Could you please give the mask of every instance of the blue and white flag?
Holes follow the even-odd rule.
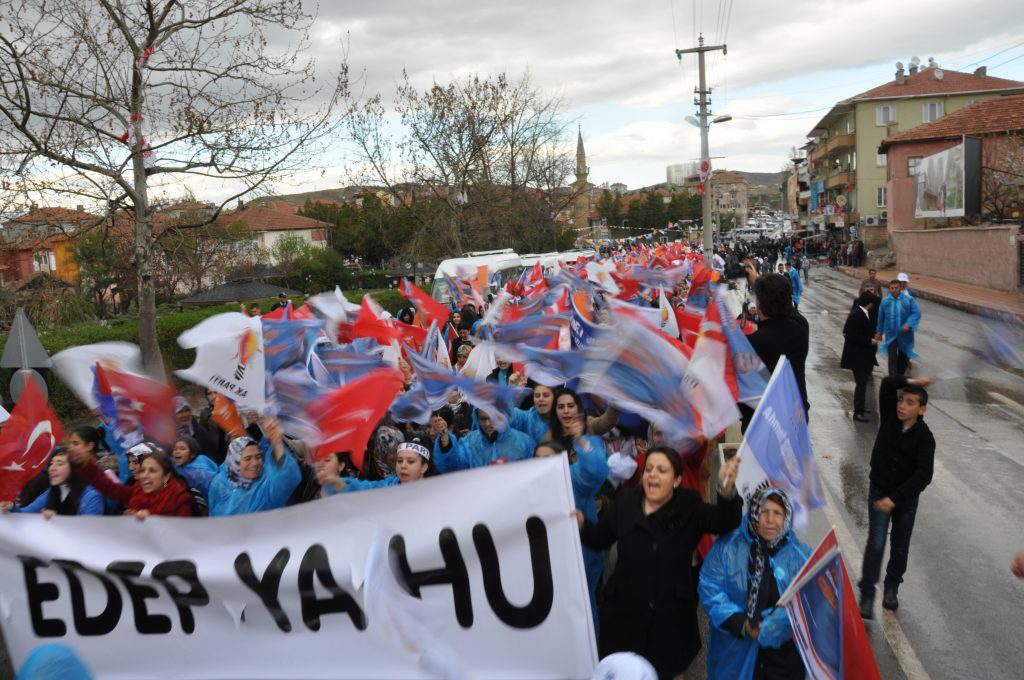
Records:
[[[745,507],[755,492],[767,483],[782,489],[790,498],[794,511],[794,526],[802,533],[806,533],[808,511],[825,505],[824,491],[817,473],[802,398],[791,366],[784,355],[779,361],[747,430],[739,453],[744,461],[736,484],[744,498]]]

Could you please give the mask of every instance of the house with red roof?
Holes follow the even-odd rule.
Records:
[[[888,157],[878,149],[883,140],[954,113],[972,104],[1006,95],[1024,94],[1024,83],[988,75],[985,67],[966,73],[943,69],[931,59],[923,68],[915,56],[905,71],[903,63],[897,63],[894,78],[888,82],[836,103],[807,133],[811,141],[807,146],[811,178],[812,222],[822,227],[842,227],[845,235],[849,226],[875,228],[876,241],[871,244],[865,235],[865,243],[870,248],[884,246],[887,240],[886,230],[878,228],[888,224]]]
[[[1024,94],[990,99],[973,104],[934,121],[888,137],[878,146],[878,153],[888,157],[887,192],[890,240],[900,269],[1003,290],[1017,290],[1024,282],[1020,280],[1021,239],[1019,226],[1024,203]],[[980,140],[980,158],[974,169],[966,168],[964,194],[978,193],[979,213],[950,218],[917,218],[919,169],[931,156],[964,143],[965,137]]]
[[[312,246],[323,248],[327,246],[328,231],[332,225],[328,223],[270,207],[253,205],[233,211],[222,213],[218,220],[226,224],[242,222],[251,230],[259,248],[273,254],[274,245],[282,239],[290,237],[297,238]]]
[[[59,207],[34,207],[26,213],[8,220],[0,231],[0,284],[24,281],[42,273],[50,274],[70,283],[77,284],[79,271],[73,255],[72,240],[76,234],[93,227],[102,221],[103,217],[86,212],[82,205],[74,209]]]

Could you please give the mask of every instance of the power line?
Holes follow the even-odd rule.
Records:
[[[998,51],[997,52],[977,61],[957,68],[968,68],[982,63],[997,56],[1022,45],[1024,45],[1024,40]]]
[[[676,19],[674,11],[674,0],[669,0],[672,22],[675,45],[678,49],[679,42],[676,23]]]
[[[993,70],[1000,67],[1024,57],[1024,53],[1015,57],[1014,57],[995,66],[991,67]]]

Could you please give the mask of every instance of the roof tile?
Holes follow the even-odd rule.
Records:
[[[941,139],[966,135],[973,135],[1020,131],[1024,131],[1024,95],[1014,95],[994,98],[974,104],[942,117],[935,121],[921,125],[888,138],[882,142],[882,147],[905,142]]]
[[[936,67],[927,67],[915,73],[907,75],[905,83],[901,84],[894,80],[852,97],[850,101],[857,101],[888,98],[898,98],[914,96],[955,94],[1012,89],[1024,89],[1024,82],[1011,80],[984,75],[985,76],[942,69],[942,80],[936,79],[934,71]]]

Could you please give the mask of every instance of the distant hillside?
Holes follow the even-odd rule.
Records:
[[[754,186],[764,186],[779,187],[786,173],[781,171],[772,173],[762,172],[749,172],[738,170],[733,170],[738,174],[746,178]]]
[[[251,203],[256,204],[267,201],[284,201],[301,207],[307,199],[313,200],[346,202],[351,201],[354,194],[361,190],[361,187],[337,187],[337,188],[290,194],[282,194],[258,199],[254,199]]]

